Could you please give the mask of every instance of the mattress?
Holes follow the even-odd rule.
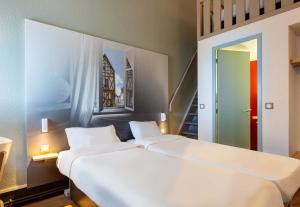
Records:
[[[167,155],[185,159],[198,163],[205,163],[212,166],[227,169],[231,169],[246,174],[264,179],[273,182],[281,192],[283,201],[286,203],[290,201],[300,186],[300,161],[298,160],[282,156],[266,153],[253,151],[224,145],[197,140],[189,139],[181,136],[173,135],[163,135],[165,136],[154,137],[136,142],[136,143],[143,144],[148,150],[161,153]]]
[[[116,145],[106,146],[102,149],[97,148],[89,148],[74,150],[70,150],[60,153],[57,163],[60,172],[69,177],[77,187],[99,206],[106,207],[114,206],[135,207],[151,207],[155,206],[160,207],[196,207],[200,206],[211,207],[271,207],[283,207],[280,193],[274,184],[265,180],[243,174],[230,170],[216,168],[173,157],[172,157],[142,149],[135,145],[126,143],[120,143]]]

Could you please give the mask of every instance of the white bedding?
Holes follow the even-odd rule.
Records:
[[[213,166],[222,168],[231,169],[254,176],[266,179],[275,183],[281,192],[283,200],[286,203],[290,201],[295,193],[300,188],[300,161],[295,159],[271,154],[253,151],[229,146],[196,140],[189,139],[181,136],[173,135],[163,135],[165,136],[154,137],[137,143],[144,145],[148,150],[165,154],[171,156],[182,158],[196,162],[206,163]]]
[[[110,153],[116,151],[126,150],[138,147],[142,147],[142,145],[123,143],[119,142],[119,143],[104,144],[100,147],[101,146],[91,147],[87,148],[87,147],[68,150],[60,152],[57,161],[57,166],[60,172],[64,175],[70,178],[71,177],[70,172],[71,174],[71,167],[74,161],[82,156],[90,156],[100,154]]]
[[[117,206],[130,207],[196,207],[283,207],[280,193],[274,184],[265,180],[239,173],[234,171],[216,168],[173,157],[166,156],[159,153],[151,152],[128,143],[106,145],[103,149],[86,149],[71,151],[66,151],[60,154],[57,164],[60,171],[72,179],[75,185],[87,195],[98,205],[105,207],[113,207]]]

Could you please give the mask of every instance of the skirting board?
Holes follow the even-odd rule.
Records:
[[[61,194],[65,191],[64,190],[68,188],[68,180],[64,180],[64,181],[57,182],[32,188],[27,188],[27,187],[20,189],[19,189],[4,193],[0,195],[0,199],[4,201],[5,206],[21,206],[31,202],[44,199]]]

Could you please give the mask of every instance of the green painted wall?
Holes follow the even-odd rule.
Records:
[[[10,137],[14,140],[12,152],[2,181],[1,182],[0,189],[5,189],[19,185],[26,184],[27,159],[26,146],[25,123],[25,102],[24,87],[25,83],[24,70],[24,18],[28,18],[34,20],[105,38],[161,53],[167,54],[170,58],[169,65],[169,92],[172,94],[178,83],[190,58],[196,49],[196,0],[25,0],[0,0],[0,136]]]

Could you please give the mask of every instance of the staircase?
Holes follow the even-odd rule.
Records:
[[[189,138],[196,139],[198,139],[198,100],[197,93],[196,93],[187,113],[179,133],[180,135],[185,136]]]
[[[196,50],[189,62],[183,75],[174,93],[171,98],[169,105],[169,119],[170,133],[175,134],[180,134],[194,139],[198,137],[197,132],[197,117],[198,113],[197,106],[197,52]]]

